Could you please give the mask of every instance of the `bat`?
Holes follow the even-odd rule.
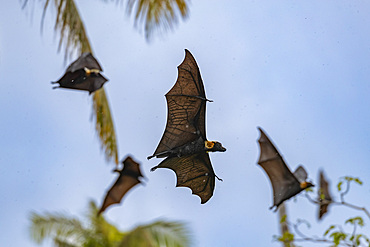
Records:
[[[260,155],[258,163],[265,171],[270,179],[273,191],[273,198],[274,202],[270,209],[276,207],[275,210],[285,201],[296,195],[304,189],[315,186],[311,183],[306,181],[307,177],[307,173],[303,167],[299,166],[294,173],[291,172],[284,161],[282,157],[262,129],[258,127],[260,133],[260,137],[258,141],[260,148]]]
[[[165,96],[166,98],[168,111],[166,128],[162,137],[153,155],[149,156],[148,159],[155,157],[160,158],[168,157],[158,165],[152,168],[151,171],[161,168],[168,168],[172,170],[176,173],[177,179],[176,187],[187,187],[191,189],[192,193],[200,197],[202,204],[206,203],[212,196],[214,190],[216,177],[220,180],[216,175],[212,167],[208,152],[213,152],[217,151],[222,152],[227,151],[220,142],[207,140],[205,123],[206,101],[212,101],[206,98],[204,87],[198,66],[192,54],[187,50],[185,50],[185,57],[182,63],[178,67],[178,77],[176,83]]]
[[[144,177],[140,170],[140,164],[136,162],[129,156],[123,161],[122,160],[123,168],[120,170],[114,170],[114,172],[118,172],[120,174],[118,178],[106,195],[102,206],[98,213],[99,214],[105,211],[106,208],[113,204],[119,204],[125,194],[132,188],[136,185],[140,183],[139,177]]]
[[[318,219],[320,220],[323,216],[323,215],[327,213],[328,209],[328,207],[332,201],[332,198],[328,189],[329,183],[326,179],[322,170],[320,172],[320,177],[319,181],[320,185],[320,188],[318,192],[319,204],[320,205],[319,210]]]
[[[59,80],[55,82],[50,82],[53,84],[59,84],[59,86],[52,87],[53,89],[60,88],[66,88],[80,90],[88,91],[90,94],[101,88],[107,80],[104,76],[101,75],[102,69],[98,62],[91,53],[84,53],[68,67],[65,73]]]

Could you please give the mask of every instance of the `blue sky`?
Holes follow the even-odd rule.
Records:
[[[334,187],[340,177],[347,175],[359,177],[364,181],[363,186],[353,185],[347,199],[352,203],[370,208],[370,116],[370,33],[369,20],[370,4],[364,1],[243,1],[233,3],[218,1],[193,1],[190,6],[190,17],[164,36],[156,37],[149,43],[145,41],[143,33],[134,28],[132,20],[126,17],[124,8],[101,1],[76,1],[84,21],[95,54],[110,81],[104,86],[109,98],[117,132],[120,160],[129,153],[142,163],[143,174],[148,178],[147,186],[138,186],[127,194],[121,206],[112,206],[104,215],[123,230],[158,219],[181,220],[187,221],[194,234],[195,246],[281,246],[272,240],[272,235],[278,234],[277,214],[268,210],[272,203],[272,191],[266,175],[256,164],[259,154],[257,125],[265,129],[293,171],[300,164],[304,165],[312,181],[317,184],[319,168],[323,168],[331,181],[334,198],[339,199]],[[90,198],[101,204],[106,191],[116,178],[111,172],[115,165],[106,163],[91,120],[91,99],[87,93],[68,90],[52,90],[50,83],[65,73],[64,52],[57,53],[58,38],[53,31],[55,12],[48,10],[42,35],[40,31],[41,5],[36,1],[23,11],[18,1],[8,1],[0,10],[0,172],[2,209],[0,213],[0,242],[2,246],[37,246],[30,241],[28,231],[30,212],[63,212],[76,216],[82,216]],[[227,152],[210,154],[215,173],[224,180],[216,183],[214,195],[205,205],[186,188],[175,188],[176,180],[173,172],[164,168],[150,173],[150,168],[158,164],[160,159],[145,160],[147,156],[153,153],[163,133],[166,121],[166,103],[164,95],[173,85],[177,76],[177,66],[183,61],[185,47],[192,52],[200,68],[207,96],[215,102],[207,104],[207,135],[210,140],[218,140],[227,148]],[[289,220],[305,219],[311,222],[311,229],[304,229],[307,234],[321,235],[330,224],[342,224],[347,218],[364,214],[342,207],[332,207],[329,215],[321,222],[316,221],[317,207],[301,196],[287,202]],[[326,246],[301,242],[301,246]],[[370,232],[368,218],[363,232]]]

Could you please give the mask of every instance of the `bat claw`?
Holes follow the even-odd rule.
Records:
[[[58,86],[54,86],[56,87],[52,87],[52,89],[56,89],[60,87]]]
[[[159,166],[154,166],[156,167],[152,167],[150,170],[151,172],[155,171],[158,167]]]
[[[149,156],[148,155],[147,160],[149,160],[155,156],[153,155]]]
[[[223,180],[216,175],[215,176],[218,180],[222,182]]]
[[[272,210],[273,208],[273,212],[276,212],[278,210],[278,206],[274,205],[273,204],[270,208],[269,206],[269,210]],[[275,208],[274,209],[274,207],[275,207]]]

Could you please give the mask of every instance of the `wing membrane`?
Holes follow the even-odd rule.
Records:
[[[168,114],[166,128],[159,144],[153,155],[155,155],[183,145],[195,140],[201,135],[205,141],[206,139],[205,121],[206,101],[207,101],[203,84],[198,66],[194,58],[188,50],[186,50],[186,54],[183,62],[178,67],[178,77],[176,83],[166,95]]]
[[[201,199],[201,204],[205,203],[212,197],[215,185],[215,174],[208,154],[204,152],[196,154],[183,156],[181,157],[169,157],[163,161],[157,166],[154,168],[168,168],[172,170],[176,173],[177,179],[177,187],[187,187],[191,189],[193,194],[198,195]]]
[[[103,204],[100,210],[99,209],[99,214],[103,212],[106,208],[113,204],[117,204],[120,203],[124,195],[132,188],[137,184],[141,183],[138,178],[143,176],[140,170],[139,163],[135,162],[131,157],[127,157],[123,162],[124,166],[121,171],[115,170],[120,173],[119,177],[107,193],[104,200]]]
[[[299,182],[288,168],[283,159],[275,147],[261,128],[259,128],[261,135],[258,141],[260,146],[260,155],[258,163],[265,171],[269,177],[272,185],[274,198],[274,206],[279,206],[283,201],[288,199],[301,191],[300,184]]]

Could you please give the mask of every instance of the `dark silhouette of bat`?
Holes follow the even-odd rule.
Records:
[[[95,91],[101,88],[107,80],[104,76],[101,75],[102,69],[97,61],[91,53],[84,53],[68,67],[64,75],[57,81],[51,83],[54,84],[58,83],[60,85],[52,88],[66,88],[80,90],[88,91],[90,94]]]
[[[327,213],[328,209],[328,207],[332,201],[332,198],[328,189],[329,183],[326,179],[322,170],[320,172],[319,184],[320,182],[320,188],[318,192],[318,196],[319,206],[320,204],[318,217],[319,221],[323,216],[323,215]]]
[[[258,163],[265,171],[269,177],[272,185],[273,193],[274,204],[269,208],[271,209],[275,207],[275,212],[280,205],[280,204],[301,192],[303,190],[310,187],[315,186],[311,183],[306,181],[307,177],[307,174],[305,170],[302,166],[299,166],[294,173],[291,172],[285,163],[282,157],[262,129],[258,127],[260,133],[260,137],[258,141],[260,146],[260,155]]]
[[[195,60],[191,53],[186,49],[184,61],[178,67],[178,77],[176,83],[165,96],[167,101],[168,111],[166,128],[155,152],[148,159],[155,157],[160,158],[167,157],[164,161],[150,170],[153,171],[158,168],[168,168],[174,171],[177,177],[177,183],[176,187],[189,187],[193,193],[201,198],[201,204],[205,203],[212,197],[215,185],[215,177],[219,178],[214,173],[208,153],[218,151],[223,152],[227,150],[220,143],[215,141],[208,141],[206,137],[205,118],[206,106],[206,102],[209,101],[206,97],[204,88],[199,69]]]
[[[129,155],[123,162],[122,160],[123,166],[122,170],[114,170],[114,172],[118,172],[120,174],[118,178],[114,184],[107,193],[102,206],[98,213],[99,214],[103,212],[106,208],[113,204],[119,204],[125,194],[132,188],[136,185],[140,183],[139,177],[143,177],[143,176],[140,170],[139,163],[135,162]]]

